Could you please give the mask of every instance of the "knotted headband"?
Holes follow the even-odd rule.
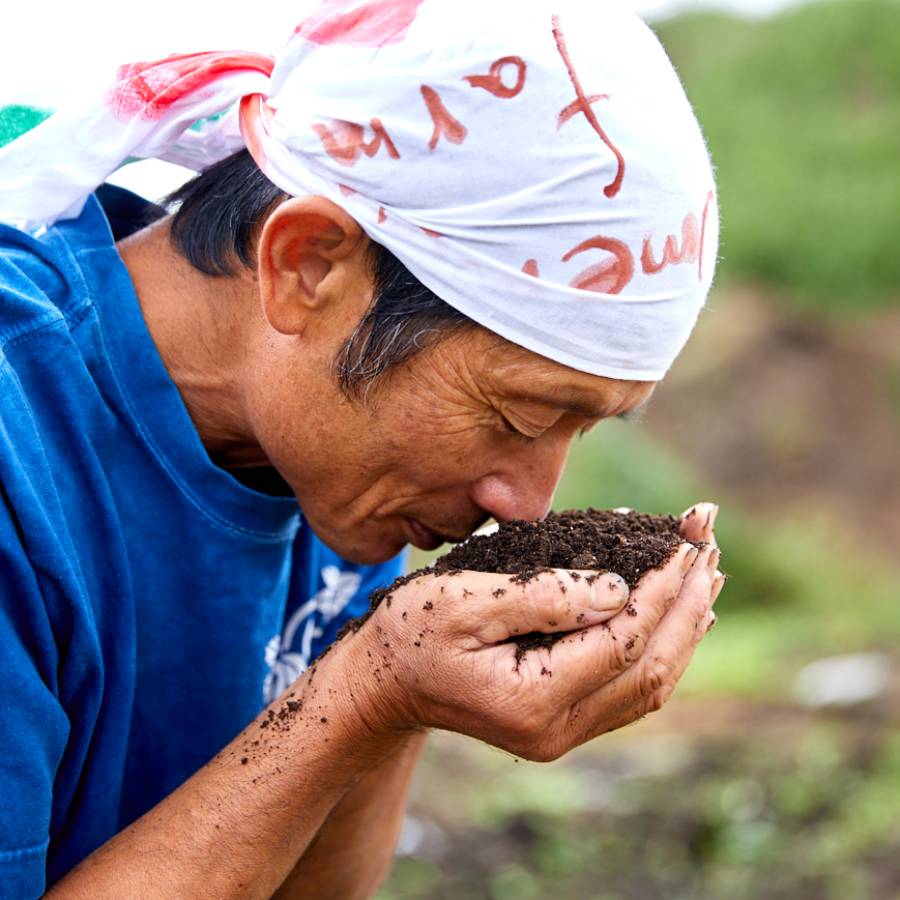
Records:
[[[246,146],[269,179],[290,195],[324,195],[349,211],[371,238],[390,249],[429,289],[482,326],[532,351],[587,373],[637,380],[660,380],[685,344],[708,293],[717,256],[718,219],[712,170],[700,130],[676,74],[652,31],[619,3],[564,0],[326,0],[314,15],[301,22],[277,59],[253,53],[203,53],[123,66],[105,98],[93,108],[61,111],[0,151],[0,218],[30,229],[78,215],[86,197],[114,170],[131,159],[155,157],[200,169]]]

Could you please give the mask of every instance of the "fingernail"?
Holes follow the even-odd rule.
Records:
[[[710,612],[709,623],[707,627],[707,633],[713,629],[717,622],[717,617],[714,612]]]
[[[682,574],[686,575],[690,570],[699,555],[699,548],[694,547],[686,554],[682,562]]]
[[[712,601],[715,602],[719,595],[726,581],[726,576],[722,573],[719,572],[713,583],[711,590]]]
[[[707,563],[707,569],[710,576],[714,577],[720,558],[720,552],[718,548],[714,548],[709,555]]]
[[[706,527],[710,529],[714,527],[719,510],[719,506],[715,504],[711,504],[711,507],[707,518]]]
[[[608,611],[612,609],[617,609],[624,605],[629,596],[629,589],[624,579],[613,573],[608,573],[605,577],[597,580],[592,586],[592,592],[591,607],[596,611]]]

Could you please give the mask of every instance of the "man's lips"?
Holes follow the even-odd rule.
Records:
[[[411,543],[419,549],[426,551],[433,551],[445,543],[455,543],[462,539],[457,538],[434,531],[417,520],[409,517],[404,517]]]

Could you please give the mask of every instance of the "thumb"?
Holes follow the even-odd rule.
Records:
[[[471,617],[468,632],[484,643],[495,643],[529,632],[558,632],[571,631],[599,624],[609,619],[622,609],[628,601],[629,589],[624,580],[616,573],[572,570],[554,570],[542,573],[525,583],[517,583],[508,576],[486,575],[479,573],[466,573],[488,579],[476,589],[468,588],[482,598],[476,614]],[[483,602],[485,594],[490,602]]]

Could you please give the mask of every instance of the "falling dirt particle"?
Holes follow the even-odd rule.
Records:
[[[320,718],[320,722],[323,723],[327,723],[328,721],[327,717],[323,716]]]
[[[405,621],[407,620],[408,616],[407,612],[405,610],[401,615],[402,620]]]
[[[413,642],[414,644],[414,646],[419,647],[421,646],[421,642],[418,640],[417,640]]]
[[[247,765],[248,763],[248,757],[242,757],[240,761],[242,766],[243,765]]]
[[[426,611],[431,611],[434,607],[434,605],[432,601],[426,601],[422,608]]]

